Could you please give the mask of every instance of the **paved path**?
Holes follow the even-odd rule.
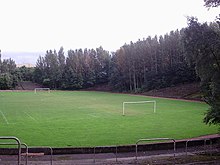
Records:
[[[136,158],[135,153],[121,153],[117,155],[117,159],[116,160],[116,155],[112,153],[104,154],[97,154],[94,158],[94,154],[90,154],[60,155],[54,155],[52,165],[114,165],[118,164],[125,165],[133,165],[137,164],[141,165],[145,165],[149,164],[149,163],[158,165],[163,164],[175,164],[175,162],[183,159],[187,159],[189,157],[198,155],[198,153],[203,153],[204,151],[203,147],[201,147],[198,151],[198,147],[196,150],[192,148],[188,150],[188,154],[185,153],[184,149],[178,149],[175,153],[175,157],[173,152],[171,151],[162,151],[142,152],[138,153],[137,161]],[[31,157],[29,157],[28,164],[29,165],[51,165],[50,156],[46,155],[45,156]],[[13,156],[9,156],[5,157],[4,156],[0,156],[0,164],[3,165],[16,165],[17,163],[17,158],[14,154]],[[214,158],[211,160],[207,159],[209,160],[202,159],[202,163],[200,160],[199,164],[220,164],[220,156],[218,159]],[[22,157],[22,161],[21,165],[26,165],[25,161],[25,157]],[[220,151],[219,147],[217,151],[215,147],[215,152],[219,152],[220,152]]]

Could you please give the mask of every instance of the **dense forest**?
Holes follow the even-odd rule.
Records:
[[[197,56],[195,59],[194,57],[196,50],[194,50],[196,41],[188,41],[194,35],[195,39],[199,37],[199,34],[206,33],[207,29],[215,33],[219,34],[219,26],[218,22],[201,24],[194,18],[189,18],[189,23],[189,27],[174,31],[161,36],[148,37],[136,42],[131,42],[122,46],[115,52],[109,52],[101,47],[94,49],[83,49],[68,50],[65,54],[63,46],[58,50],[48,50],[45,55],[39,57],[34,68],[28,68],[24,67],[16,68],[15,62],[11,59],[7,59],[1,60],[1,52],[0,55],[0,89],[13,89],[19,81],[23,81],[27,80],[36,82],[52,89],[66,89],[70,90],[81,89],[103,84],[107,84],[115,91],[139,92],[166,87],[173,86],[180,83],[199,81],[200,77],[198,74],[198,67],[196,64]],[[190,24],[193,20],[197,25],[196,30],[192,28],[195,25]],[[217,41],[219,40],[218,35],[212,34],[218,37],[209,36]],[[219,54],[216,54],[216,58],[218,59]],[[207,38],[202,38],[203,40],[207,40]],[[206,29],[203,28],[205,25]]]
[[[11,59],[1,59],[1,49],[0,52],[0,90],[14,89],[18,84],[21,81],[32,81],[33,79],[33,70],[34,72],[35,68],[26,68],[25,66],[19,67],[21,68],[16,67],[15,61],[14,60],[10,58]]]
[[[101,47],[96,49],[86,50],[88,49],[82,50],[83,49],[69,50],[67,53],[67,57],[65,57],[62,46],[58,52],[50,50],[45,53],[47,54],[43,57],[39,57],[37,61],[36,66],[33,77],[36,82],[53,89],[78,89],[90,87],[99,84],[104,83],[108,83],[109,79],[110,69],[111,57],[108,51],[106,51]]]
[[[181,83],[196,81],[197,77],[195,72],[195,68],[187,62],[187,57],[186,52],[184,48],[183,36],[184,29],[180,30],[172,31],[168,34],[162,36],[149,37],[145,39],[137,41],[137,42],[123,45],[112,57],[111,69],[110,80],[110,84],[118,90],[123,91],[132,91],[136,92],[140,91],[166,87],[175,85]]]
[[[2,62],[1,57],[1,49],[0,52],[0,89],[3,90],[8,89],[15,88],[16,84],[17,86],[18,78],[19,77],[16,73],[16,66],[15,62],[11,59],[4,59]]]
[[[172,31],[164,36],[144,39],[133,43],[123,45],[120,49],[113,53],[108,52],[101,47],[94,49],[84,49],[68,50],[66,58],[62,46],[58,52],[55,50],[50,50],[46,52],[45,56],[38,59],[34,73],[33,78],[36,82],[53,89],[78,89],[85,88],[105,83],[108,83],[114,90],[121,91],[140,92],[140,91],[171,86],[180,83],[191,82],[197,80],[194,66],[189,64],[187,60],[186,52],[184,49],[183,35],[183,30],[179,31]]]

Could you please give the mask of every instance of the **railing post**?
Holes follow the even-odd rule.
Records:
[[[116,148],[116,163],[117,161],[117,155],[118,151],[117,150],[117,145]]]
[[[206,151],[206,141],[209,140],[210,142],[210,146],[211,144],[211,139],[205,139],[207,138],[204,139],[200,138],[202,139],[198,139],[192,140],[194,139],[188,140],[186,142],[186,148],[185,146],[186,157],[188,154],[188,143],[193,141],[200,140],[204,140],[204,145],[203,148],[205,153]]]
[[[22,145],[25,146],[26,150],[25,154],[26,156],[25,164],[27,165],[28,163],[28,147],[25,143],[21,143],[21,147]],[[17,145],[17,143],[0,143],[0,145]]]
[[[49,149],[50,151],[50,164],[52,165],[53,163],[53,151],[52,147],[48,146],[32,146],[28,148],[40,148]]]
[[[151,141],[164,140],[172,140],[174,144],[174,157],[175,159],[176,145],[176,140],[172,138],[153,138],[149,139],[139,139],[136,143],[136,151],[135,149],[136,157],[136,162],[137,160],[138,147],[138,143],[144,141]]]
[[[96,152],[95,151],[96,147],[94,147],[94,152],[93,156],[93,160],[94,164],[95,162],[96,157],[95,159],[96,154],[95,156]]]
[[[15,140],[17,142],[18,148],[18,165],[20,165],[21,157],[21,144],[20,140],[16,137],[8,136],[4,136],[6,137],[0,137],[0,139],[7,140]]]

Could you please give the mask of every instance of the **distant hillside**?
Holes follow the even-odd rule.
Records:
[[[24,66],[28,68],[35,67],[35,65],[30,63],[23,63],[21,64],[16,64],[17,67],[21,67]]]
[[[181,99],[197,100],[201,100],[201,96],[199,84],[200,83],[196,82],[194,83],[180,84],[176,85],[176,86],[159,89],[155,89],[150,91],[141,93],[141,94],[149,96],[160,97],[174,98]],[[104,85],[99,85],[89,88],[85,89],[87,90],[90,91],[102,91],[111,92],[112,90],[110,86],[106,84],[102,84]]]
[[[144,95],[160,97],[176,98],[181,99],[186,99],[201,100],[201,95],[199,85],[199,83],[189,83],[187,84],[180,84],[173,87],[169,87],[156,90],[157,89],[142,93],[144,94]]]
[[[40,55],[43,56],[44,56],[45,53],[41,52],[6,52],[2,51],[2,59],[8,59],[10,58],[14,60],[16,64],[20,66],[24,64],[28,64],[35,65],[37,60]]]

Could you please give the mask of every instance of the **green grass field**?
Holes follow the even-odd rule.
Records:
[[[174,100],[159,98],[154,98],[122,94],[117,94],[101,92],[97,92],[75,91],[71,92],[65,91],[52,91],[51,93],[43,92],[36,93],[32,92],[0,92],[0,136],[16,136],[23,142],[30,146],[76,147],[81,146],[94,146],[113,145],[134,144],[139,138],[151,138],[166,137],[178,139],[187,138],[216,133],[218,129],[216,126],[207,126],[202,121],[204,114],[208,107],[205,103],[194,102]],[[153,104],[144,104],[126,105],[125,110],[125,116],[122,116],[122,102],[127,101],[145,101],[148,100],[156,100],[157,104],[157,108],[156,113],[153,113]]]

